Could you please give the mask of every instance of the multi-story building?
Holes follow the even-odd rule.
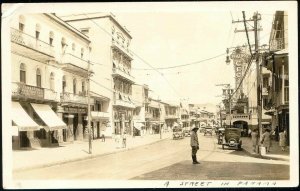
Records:
[[[266,57],[266,61],[264,65],[268,71],[270,71],[267,89],[265,100],[266,104],[263,107],[268,111],[264,112],[272,117],[272,128],[276,133],[278,138],[278,132],[286,129],[289,136],[289,79],[288,38],[288,13],[284,11],[276,11],[272,26],[270,37],[269,47],[270,51],[268,56]]]
[[[132,38],[127,29],[122,26],[116,19],[114,15],[103,13],[92,13],[90,14],[82,14],[61,16],[62,19],[88,36],[92,42],[91,46],[91,58],[93,58],[91,63],[94,74],[91,79],[91,91],[94,92],[95,105],[97,104],[96,101],[100,102],[102,107],[100,112],[104,112],[99,119],[102,124],[103,129],[108,137],[115,134],[120,135],[126,130],[128,135],[133,133],[133,125],[132,121],[133,111],[135,108],[132,98],[132,84],[134,84],[134,78],[131,74],[131,62],[133,59],[133,55],[129,50],[129,46]],[[110,120],[108,122],[108,116]]]
[[[173,104],[164,102],[160,102],[164,105],[164,110],[165,114],[164,116],[166,127],[167,125],[168,130],[172,129],[174,126],[179,124],[180,120],[180,106],[178,105]]]
[[[87,104],[85,95],[89,47],[90,42],[89,38],[53,14],[27,14],[17,16],[12,19],[11,30],[11,54],[12,76],[12,92],[13,110],[12,121],[13,125],[18,127],[18,136],[13,137],[13,145],[15,148],[32,146],[33,147],[46,146],[65,141],[70,141],[82,138],[84,116],[86,115]]]
[[[146,85],[143,85],[135,84],[133,85],[132,86],[132,98],[135,105],[136,106],[134,110],[133,111],[133,124],[135,132],[134,136],[135,135],[142,135],[146,134],[146,130],[145,121],[146,123],[145,115],[145,111],[148,106],[150,102],[148,95],[149,89],[150,88]]]

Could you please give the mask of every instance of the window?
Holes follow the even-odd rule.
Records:
[[[23,15],[20,15],[19,18],[19,30],[23,32],[24,32],[25,23],[25,19]]]
[[[66,39],[63,37],[61,41],[62,49],[62,51],[64,54],[67,46]]]
[[[85,95],[85,81],[82,81],[82,94]]]
[[[76,79],[73,79],[73,93],[76,94],[76,83],[77,83]]]
[[[84,48],[81,48],[81,58],[83,58],[84,52]]]
[[[20,68],[20,82],[25,83],[26,83],[26,71],[25,64],[21,63]]]
[[[63,94],[65,92],[66,88],[66,78],[67,77],[63,76],[62,84],[62,88]]]
[[[102,106],[99,100],[98,102],[96,99],[95,104],[95,111],[102,111]]]
[[[40,33],[40,28],[41,28],[39,24],[36,24],[36,34],[35,35],[36,39],[39,39]]]
[[[75,43],[72,43],[72,51],[75,51],[76,47]]]
[[[53,45],[54,34],[53,31],[50,31],[49,36],[49,43],[52,47]]]
[[[37,87],[41,87],[41,73],[39,67],[36,71],[36,83]]]
[[[51,72],[50,77],[50,89],[53,90],[55,89],[55,77],[53,72]]]

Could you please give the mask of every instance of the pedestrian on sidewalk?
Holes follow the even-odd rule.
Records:
[[[282,151],[285,151],[286,147],[287,136],[286,129],[285,130],[280,132],[279,135],[279,146],[281,147]]]
[[[105,142],[105,135],[104,130],[101,130],[101,136],[102,142]]]
[[[270,153],[271,142],[270,135],[270,131],[269,129],[265,129],[263,134],[262,136],[261,143],[266,149],[267,154],[269,151]]]
[[[200,164],[197,160],[197,155],[196,157],[197,152],[199,149],[199,143],[198,139],[197,132],[199,128],[194,126],[195,125],[193,125],[191,133],[191,140],[190,144],[192,148],[192,156],[193,164]]]
[[[251,133],[251,137],[253,149],[253,152],[256,153],[257,152],[258,140],[258,133],[257,129],[254,129]]]
[[[126,138],[127,140],[126,129],[123,133],[123,143],[122,141],[123,145],[123,148],[126,148],[126,140],[127,142]]]

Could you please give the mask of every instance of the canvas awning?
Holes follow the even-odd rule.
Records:
[[[30,117],[20,104],[19,102],[12,102],[12,110],[11,117],[12,115],[12,120],[16,126],[17,126],[19,131],[32,131],[39,130],[40,128],[38,124]]]
[[[135,128],[139,130],[141,130],[141,128],[145,125],[141,122],[135,122],[134,125]]]
[[[51,131],[60,129],[64,129],[66,128],[66,124],[62,121],[50,107],[49,105],[41,104],[37,104],[31,103],[32,106],[38,115],[43,121],[46,125],[46,127],[44,127],[47,131]]]

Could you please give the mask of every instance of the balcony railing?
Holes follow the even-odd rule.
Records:
[[[118,91],[114,92],[114,105],[122,106],[124,107],[135,108],[135,104],[132,101],[132,97],[130,95],[122,93]],[[121,95],[121,99],[120,97]]]
[[[284,38],[278,38],[276,39],[272,39],[270,42],[270,51],[272,51],[281,50],[285,48],[284,42]]]
[[[123,52],[130,58],[131,58],[132,60],[133,56],[129,49],[119,42],[114,40],[112,40],[112,46],[115,47],[116,47]]]
[[[61,102],[74,103],[87,104],[87,100],[86,96],[82,95],[72,94],[74,93],[70,93],[64,92],[66,93],[61,93]]]
[[[117,68],[113,68],[113,75],[122,77],[123,78],[132,82],[134,82],[134,77],[124,71],[120,70],[122,69]]]
[[[74,54],[66,53],[68,54],[64,54],[62,58],[62,63],[64,64],[68,64],[73,65],[70,67],[74,66],[81,69],[86,70],[88,69],[88,63],[87,61],[73,55]],[[69,67],[71,66],[66,66]]]
[[[39,99],[44,99],[44,92],[43,88],[38,87],[34,86],[27,85],[23,83],[12,83],[12,96],[18,96],[26,98]]]
[[[180,117],[176,115],[167,114],[166,113],[165,118],[170,119],[176,119]]]
[[[12,27],[10,32],[11,34],[11,42],[15,43],[33,50],[46,55],[51,56],[49,57],[54,57],[54,51],[53,46],[36,38],[25,33],[19,30],[13,28]],[[24,53],[26,53],[25,51]]]

